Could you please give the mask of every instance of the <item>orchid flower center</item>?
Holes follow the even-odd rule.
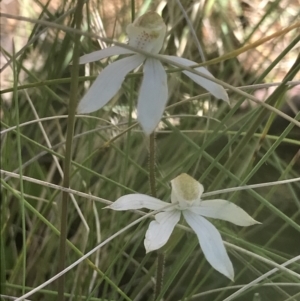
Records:
[[[166,32],[166,26],[164,23],[162,18],[155,12],[149,12],[136,19],[133,23],[128,25],[126,31],[128,35],[129,39],[129,45],[137,48],[151,53],[156,54],[161,50]]]
[[[203,186],[198,182],[190,176],[187,174],[183,173],[171,181],[172,187],[172,191],[171,198],[173,203],[178,203],[179,207],[177,208],[182,210],[188,207],[193,205],[195,202],[199,202],[201,196],[203,192]]]
[[[193,179],[193,178],[186,174],[181,174],[181,175],[174,179],[174,183],[177,187],[178,192],[186,201],[190,201],[198,198],[198,182]]]

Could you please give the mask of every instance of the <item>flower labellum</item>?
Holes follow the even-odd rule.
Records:
[[[171,203],[175,206],[166,206],[169,204],[153,197],[142,194],[130,194],[121,197],[107,208],[119,211],[146,208],[152,210],[162,210],[155,215],[155,220],[150,223],[145,236],[144,245],[147,253],[160,248],[166,244],[174,228],[179,221],[181,214],[189,225],[195,232],[204,255],[213,268],[232,280],[234,279],[234,272],[232,263],[227,253],[220,234],[213,224],[206,219],[208,217],[228,221],[239,226],[251,226],[249,225],[260,224],[250,216],[242,209],[236,205],[226,200],[218,199],[202,201],[201,196],[204,190],[202,185],[190,176],[184,173],[180,175],[171,181],[172,190],[171,195]]]
[[[111,47],[85,55],[81,57],[79,63],[84,64],[105,58],[110,56],[126,54],[133,55],[116,61],[107,66],[99,75],[78,105],[77,113],[90,113],[96,111],[106,105],[109,100],[116,94],[121,87],[126,75],[133,70],[143,64],[143,78],[139,93],[137,106],[138,120],[146,134],[150,134],[154,131],[162,116],[168,99],[167,75],[159,59],[151,58],[130,50],[117,46],[111,46]],[[127,32],[129,39],[129,45],[138,49],[154,54],[185,66],[192,66],[198,64],[190,60],[174,56],[162,55],[157,55],[162,48],[166,32],[166,26],[161,17],[155,12],[148,12],[141,16],[132,23],[127,26]],[[227,93],[223,87],[205,78],[185,70],[182,72],[217,98],[229,102]],[[212,74],[202,67],[198,67],[194,69],[214,79]]]

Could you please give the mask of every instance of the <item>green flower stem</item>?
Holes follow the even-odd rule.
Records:
[[[155,137],[155,133],[152,133],[149,138],[149,175],[150,191],[152,196],[156,198],[156,183],[155,174],[156,148]],[[158,250],[157,259],[156,281],[155,288],[155,292],[154,299],[155,301],[160,294],[162,289],[163,281],[164,269],[164,265],[165,257],[163,252],[159,251]]]
[[[22,159],[21,148],[22,148],[20,131],[19,124],[20,126],[19,105],[18,92],[17,88],[18,82],[18,73],[17,66],[15,58],[15,49],[13,43],[13,77],[14,79],[13,84],[14,92],[13,96],[15,104],[15,108],[16,116],[15,114],[16,121],[17,127],[16,125],[17,141],[17,148],[19,168],[20,180],[20,190],[21,194],[20,203],[21,218],[22,228],[22,247],[23,249],[20,258],[22,258],[22,294],[26,293],[25,292],[26,276],[26,229],[25,215],[24,198],[23,171],[22,170]]]
[[[157,265],[156,278],[155,291],[155,295],[154,300],[157,300],[159,295],[161,294],[163,283],[164,270],[165,256],[163,252],[162,251],[158,251],[157,260]]]
[[[75,115],[77,104],[77,95],[79,67],[79,53],[80,35],[75,35],[74,40],[74,51],[73,55],[72,76],[70,92],[69,111],[67,125],[66,147],[66,151],[64,163],[64,172],[63,187],[69,188],[70,182],[71,161],[72,157],[72,144],[74,133]],[[62,196],[61,219],[60,231],[61,233],[60,238],[59,255],[58,272],[62,271],[65,266],[66,247],[67,231],[67,219],[69,194],[63,191]],[[84,2],[83,0],[79,0],[75,12],[75,25],[78,30],[81,26],[82,16],[82,11]],[[63,301],[64,299],[64,283],[65,277],[63,274],[58,281],[58,300]]]
[[[132,0],[131,3],[131,22],[133,23],[135,19],[135,0]]]
[[[156,188],[155,169],[156,151],[155,139],[155,135],[156,134],[152,133],[149,138],[149,178],[150,188],[150,192],[153,197],[156,197]]]
[[[125,156],[124,158],[123,173],[123,177],[122,181],[126,186],[128,167],[130,147],[132,146],[131,141],[132,136],[131,138],[132,121],[132,117],[134,92],[134,81],[132,78],[130,81],[130,85],[129,106],[128,124],[128,128],[126,140]],[[122,194],[124,194],[124,191],[122,191]]]

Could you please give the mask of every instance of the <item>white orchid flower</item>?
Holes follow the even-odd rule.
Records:
[[[105,106],[110,99],[116,94],[121,87],[126,75],[131,71],[144,64],[143,68],[144,76],[139,93],[137,110],[138,116],[138,120],[146,134],[152,133],[162,117],[168,98],[167,75],[160,61],[160,60],[148,57],[127,49],[117,46],[114,46],[82,56],[79,63],[83,64],[99,60],[113,55],[130,54],[134,55],[121,59],[110,64],[101,72],[80,102],[77,111],[79,113],[91,113]],[[160,16],[155,12],[148,12],[137,19],[131,24],[127,26],[127,32],[129,39],[129,45],[138,49],[154,54],[158,54],[162,47],[166,32],[166,26]],[[187,71],[182,72],[189,77],[195,82],[203,87],[214,96],[227,102],[229,102],[227,93],[223,87],[207,79]],[[193,61],[175,56],[159,55],[161,57],[186,66],[197,65]],[[196,70],[214,79],[212,74],[202,67],[197,67]]]
[[[175,206],[166,206],[169,204],[156,198],[141,194],[130,194],[121,197],[107,208],[119,211],[146,208],[152,210],[162,210],[155,215],[155,220],[151,222],[145,236],[144,245],[147,253],[160,248],[166,244],[174,228],[179,221],[182,213],[186,221],[194,231],[198,237],[199,242],[204,255],[213,268],[232,280],[234,279],[234,272],[232,264],[224,246],[220,233],[205,217],[219,219],[228,221],[239,226],[251,226],[249,225],[260,224],[250,216],[242,209],[236,205],[226,200],[218,199],[203,201],[201,199],[204,189],[202,185],[190,176],[184,173],[180,175],[171,181],[172,188],[171,197],[171,203]]]

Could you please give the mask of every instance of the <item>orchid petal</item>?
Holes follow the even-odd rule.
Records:
[[[183,213],[184,217],[189,225],[194,230],[198,237],[199,242],[204,255],[213,268],[215,269],[233,281],[234,277],[234,273],[233,266],[224,246],[221,236],[217,229],[208,221],[204,218],[192,212],[185,210]]]
[[[120,88],[125,77],[128,73],[137,67],[144,61],[145,57],[138,54],[133,56],[121,59],[109,65],[101,72],[80,102],[78,106],[77,113],[90,113],[95,111],[103,107],[117,92]]]
[[[227,93],[224,88],[220,85],[216,83],[205,78],[195,74],[188,71],[183,70],[182,72],[189,77],[196,83],[204,88],[214,96],[219,99],[221,99],[229,103],[229,101]],[[190,66],[197,65],[197,63],[187,59],[174,56],[162,55],[162,57],[166,58],[176,63],[178,63],[188,67]],[[194,70],[198,71],[214,79],[215,78],[206,68],[202,67],[196,67],[198,68],[194,68]]]
[[[84,64],[100,60],[107,57],[116,55],[127,54],[131,54],[136,53],[132,51],[118,46],[113,46],[100,50],[84,55],[79,58],[79,64]]]
[[[165,71],[162,65],[159,60],[148,58],[144,65],[144,75],[142,83],[139,94],[137,110],[138,114],[138,119],[145,133],[149,135],[154,131],[162,116],[167,102],[168,97],[167,76]]]
[[[112,209],[117,211],[132,210],[146,208],[152,210],[159,210],[169,205],[170,205],[170,203],[164,202],[156,198],[147,195],[141,194],[129,194],[124,196],[123,196],[118,199],[109,206],[105,207],[106,208]],[[171,210],[171,208],[167,209],[166,207],[166,210]]]
[[[219,199],[214,199],[216,200],[202,201],[199,206],[194,206],[189,208],[192,212],[206,217],[219,219],[231,222],[239,226],[248,226],[256,224],[261,224],[255,220],[249,215],[243,209],[231,202],[225,200]]]
[[[145,236],[144,245],[147,253],[154,250],[158,249],[165,245],[174,229],[175,225],[179,222],[180,218],[180,211],[174,210],[167,212],[161,212],[155,215],[155,221],[151,222]]]

